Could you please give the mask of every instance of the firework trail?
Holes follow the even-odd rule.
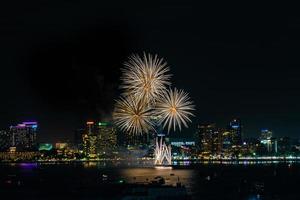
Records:
[[[118,100],[116,101],[115,110],[113,114],[113,118],[116,124],[121,130],[126,131],[133,134],[140,134],[144,132],[147,133],[153,126],[151,119],[152,113],[152,109],[145,105],[142,101],[138,100],[133,96],[129,96],[125,97],[122,97]]]
[[[156,106],[155,110],[155,114],[160,117],[159,121],[163,125],[164,129],[167,125],[168,129],[168,133],[172,127],[175,132],[176,130],[177,125],[181,131],[182,124],[186,127],[188,127],[188,122],[192,122],[191,121],[190,117],[195,115],[190,111],[196,110],[194,108],[193,102],[190,99],[187,93],[182,90],[177,90],[175,87],[174,90],[170,89],[165,93],[163,97],[158,100]]]
[[[132,55],[124,65],[126,66],[122,70],[122,75],[121,79],[122,83],[121,88],[124,89],[123,96],[134,95],[138,100],[142,100],[145,103],[153,103],[158,98],[164,94],[166,90],[166,86],[170,86],[170,79],[171,75],[168,74],[169,70],[167,63],[163,61],[165,60],[158,58],[156,54],[154,57],[150,54],[146,54],[144,53],[143,57],[136,55]]]

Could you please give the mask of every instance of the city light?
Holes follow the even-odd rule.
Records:
[[[104,122],[99,122],[98,125],[101,126],[106,126],[110,123]]]

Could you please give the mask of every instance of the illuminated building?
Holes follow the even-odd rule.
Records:
[[[98,158],[98,155],[109,154],[115,152],[117,143],[117,138],[116,129],[110,123],[106,122],[100,122],[97,124],[91,121],[90,121],[86,123],[86,128],[82,133],[82,140],[83,152],[86,158]]]
[[[17,151],[29,151],[36,150],[37,148],[36,138],[37,130],[37,126],[38,128],[37,122],[24,122],[20,124],[19,124],[16,126],[11,126],[10,129],[10,133],[12,138],[11,142],[11,146],[16,147],[17,149]]]
[[[273,134],[272,131],[271,131],[267,129],[263,129],[262,128],[261,133],[260,139],[263,140],[271,139]]]
[[[116,150],[117,141],[117,137],[116,130],[110,123],[106,122],[99,122],[98,125],[97,151],[100,154],[110,154],[114,151]]]
[[[94,130],[94,126],[96,124],[92,121],[88,121],[87,123],[86,121],[87,128],[87,132],[90,136],[93,132]]]
[[[271,141],[273,147],[273,151],[274,153],[278,153],[278,143],[276,138],[272,138]]]
[[[215,129],[211,138],[212,140],[212,147],[211,152],[214,154],[220,155],[223,149],[223,130],[221,129],[216,129],[216,131]]]
[[[75,154],[74,150],[70,144],[71,143],[61,142],[57,142],[59,143],[55,143],[55,147],[56,153],[57,158],[64,159],[64,158],[73,159],[75,157],[74,152]]]
[[[172,154],[174,159],[182,159],[193,156],[195,152],[195,141],[191,140],[183,139],[176,139],[170,138],[170,143],[172,147]]]
[[[263,129],[262,131],[261,129],[261,133],[260,140],[261,144],[262,144],[267,148],[267,152],[271,152],[272,148],[272,144],[271,140],[272,136],[272,131],[270,131],[267,129]]]
[[[37,151],[30,151],[22,152],[10,151],[8,152],[0,152],[0,160],[9,161],[31,161],[37,159],[40,155],[41,154]]]
[[[88,140],[87,154],[88,158],[96,158],[97,156],[96,148],[97,138],[96,127],[94,122],[93,121],[89,121],[86,123],[87,127],[87,131],[86,129]]]
[[[173,146],[180,147],[182,146],[187,146],[185,147],[193,146],[191,147],[195,146],[195,141],[187,140],[180,140],[170,139],[172,147]]]
[[[9,149],[9,153],[13,153],[11,154],[16,153],[16,147],[10,147]]]
[[[67,143],[63,143],[59,142],[60,143],[55,143],[55,147],[57,154],[57,155],[61,156],[65,154],[66,148],[67,150],[68,144]]]
[[[87,122],[86,123],[86,128],[84,131],[82,135],[83,147],[83,152],[86,158],[95,158],[96,156],[96,137],[95,124],[93,121],[89,121]]]
[[[213,123],[203,123],[199,125],[198,124],[198,129],[196,134],[197,140],[196,144],[199,151],[203,153],[211,153],[212,151],[212,137],[216,128],[215,124]]]
[[[231,132],[227,130],[225,130],[224,132],[223,130],[222,136],[223,140],[223,144],[222,149],[226,151],[230,150],[232,146],[233,141],[233,137],[232,132]]]
[[[0,151],[4,151],[8,150],[9,146],[10,148],[10,142],[11,144],[10,140],[11,140],[9,132],[5,130],[0,130]]]
[[[83,153],[86,158],[88,156],[89,142],[89,137],[87,133],[85,133],[82,135],[83,141]]]
[[[97,135],[93,134],[89,135],[88,134],[89,139],[89,143],[88,156],[90,158],[96,158],[97,156]]]
[[[59,143],[55,143],[55,148],[58,149],[63,150],[61,149],[66,149],[68,147],[68,143],[64,143],[60,142]]]
[[[231,138],[232,142],[232,145],[239,146],[237,145],[242,145],[242,129],[241,120],[239,119],[234,119],[229,123],[228,130],[231,134],[232,140]]]
[[[271,137],[273,136],[273,135],[272,131],[271,131],[267,129],[262,129],[261,132],[260,140],[261,144],[263,144],[266,148],[268,153],[274,152],[272,153],[277,153],[277,148],[278,150],[277,145],[278,147],[276,138]]]
[[[291,139],[292,138],[286,137],[281,137],[283,138],[279,138],[278,143],[278,153],[279,151],[281,155],[288,155],[291,150],[291,145],[292,147],[291,142],[292,144]]]
[[[201,155],[205,156],[216,155],[220,155],[223,151],[223,150],[227,148],[231,148],[232,143],[231,140],[231,133],[225,130],[226,129],[217,128],[215,124],[216,123],[203,123],[199,125],[198,124],[198,129],[196,135],[196,148]],[[225,143],[226,145],[223,144]]]
[[[49,151],[53,149],[53,145],[49,143],[41,143],[40,145],[39,143],[39,146],[38,150],[41,151]]]
[[[41,154],[37,151],[22,151],[21,153],[19,150],[18,152],[16,147],[10,147],[8,151],[6,152],[0,152],[0,160],[7,161],[31,161],[37,159],[40,155]]]

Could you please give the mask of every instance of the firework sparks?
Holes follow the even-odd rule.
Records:
[[[121,99],[116,101],[115,110],[113,116],[114,120],[116,124],[121,130],[126,131],[132,134],[142,134],[143,132],[147,132],[153,127],[150,117],[151,119],[152,112],[150,108],[145,105],[145,103],[140,100],[138,100],[134,97],[132,96],[128,96],[126,97],[121,97]]]
[[[177,125],[179,128],[179,130],[181,130],[182,124],[186,127],[189,125],[186,123],[191,122],[190,116],[194,116],[192,112],[190,112],[194,110],[194,106],[187,93],[182,90],[178,90],[175,88],[174,90],[170,89],[169,91],[165,93],[163,97],[158,100],[156,107],[156,115],[161,117],[160,119],[160,123],[162,123],[164,128],[168,125],[168,132],[170,131],[173,126],[173,128],[175,132]]]
[[[133,95],[139,100],[143,99],[143,101],[147,103],[155,101],[156,99],[164,94],[166,90],[166,86],[170,85],[170,79],[171,75],[168,74],[169,70],[167,63],[163,61],[165,60],[158,58],[156,54],[154,57],[150,54],[144,54],[143,58],[137,55],[132,55],[134,56],[129,57],[129,61],[124,64],[126,66],[122,70],[122,75],[121,79],[123,83],[120,87],[125,90],[124,94],[125,96],[129,95]]]
[[[193,103],[189,99],[188,94],[181,90],[174,89],[169,91],[166,87],[171,85],[170,80],[169,68],[164,60],[150,54],[144,54],[143,56],[133,55],[129,58],[128,62],[124,63],[125,66],[122,70],[122,74],[121,79],[122,83],[121,88],[124,92],[120,100],[117,100],[114,115],[114,120],[117,126],[122,130],[130,133],[137,134],[147,133],[150,129],[154,129],[153,122],[151,117],[159,117],[159,121],[164,127],[168,127],[168,132],[173,128],[174,132],[178,126],[181,131],[182,125],[188,127],[187,123],[191,121],[190,117],[195,115],[191,114],[194,109]]]

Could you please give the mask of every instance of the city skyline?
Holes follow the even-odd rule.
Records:
[[[74,200],[89,199],[212,199],[248,200],[275,199],[300,199],[298,186],[300,175],[300,14],[281,4],[276,8],[274,2],[265,5],[251,2],[235,4],[229,2],[165,0],[161,1],[76,1],[50,0],[4,1],[1,6],[0,27],[0,199],[15,199],[70,199]]]
[[[0,101],[1,118],[0,127],[5,128],[8,123],[29,120],[38,120],[43,130],[40,136],[47,140],[53,138],[67,138],[72,136],[74,125],[79,126],[83,122],[90,119],[106,120],[110,118],[115,98],[121,92],[118,88],[121,66],[132,53],[141,53],[145,51],[158,54],[165,58],[174,72],[172,79],[175,85],[188,91],[197,108],[193,126],[203,121],[212,121],[223,126],[231,119],[237,117],[243,119],[245,134],[254,135],[262,128],[272,129],[275,135],[297,137],[300,131],[300,105],[300,75],[298,55],[299,51],[299,17],[288,13],[262,10],[254,15],[251,9],[244,8],[240,10],[217,8],[208,4],[171,2],[160,5],[151,5],[140,8],[123,3],[115,5],[110,3],[76,4],[66,10],[60,7],[24,2],[19,6],[26,7],[37,6],[45,12],[31,13],[14,9],[13,3],[3,13],[4,17],[2,29],[5,34],[1,39],[1,50],[0,89],[3,95]],[[192,128],[183,131],[192,135]]]
[[[228,123],[226,127],[220,127],[213,123],[202,123],[198,125],[193,138],[184,137],[178,138],[163,131],[163,127],[157,120],[157,118],[152,118],[155,130],[141,134],[135,134],[129,131],[125,132],[120,131],[112,122],[86,121],[84,128],[76,129],[73,140],[63,141],[40,141],[36,138],[39,133],[39,124],[35,121],[25,121],[9,127],[9,130],[0,130],[0,160],[12,161],[29,160],[49,161],[62,160],[67,161],[106,160],[112,159],[116,160],[121,159],[151,159],[155,158],[155,164],[162,165],[172,165],[172,160],[226,160],[233,160],[237,159],[244,160],[272,160],[299,159],[300,142],[300,138],[276,137],[270,129],[261,129],[259,137],[251,138],[245,137],[243,133],[243,125],[241,119],[233,119]]]
[[[175,139],[189,140],[193,141],[198,140],[196,136],[198,132],[199,126],[207,124],[212,124],[216,129],[225,130],[229,130],[227,131],[233,130],[237,131],[236,134],[237,138],[235,139],[240,143],[245,140],[257,138],[258,139],[263,131],[272,131],[272,137],[278,138],[282,138],[287,137],[291,139],[300,139],[297,135],[296,137],[291,137],[287,135],[279,135],[273,132],[275,131],[268,127],[264,127],[258,130],[255,134],[249,135],[245,134],[244,129],[244,122],[239,118],[233,118],[227,122],[227,124],[222,125],[212,121],[203,121],[195,125],[197,126],[189,127],[189,130],[192,132],[189,134],[179,132],[169,133],[161,127],[158,129],[161,134],[165,134],[169,137]],[[84,130],[87,124],[108,125],[114,127],[121,135],[125,135],[129,134],[116,126],[113,121],[90,120],[83,122],[80,126],[74,127],[72,133],[70,137],[64,138],[58,138],[46,139],[40,136],[41,132],[43,132],[43,128],[41,127],[39,122],[31,120],[25,120],[24,122],[20,121],[17,123],[12,123],[8,126],[0,129],[4,133],[10,133],[15,128],[33,127],[38,130],[38,134],[35,133],[35,138],[38,143],[53,143],[51,144],[63,142],[72,143],[74,142],[74,134],[75,136],[79,130]]]

